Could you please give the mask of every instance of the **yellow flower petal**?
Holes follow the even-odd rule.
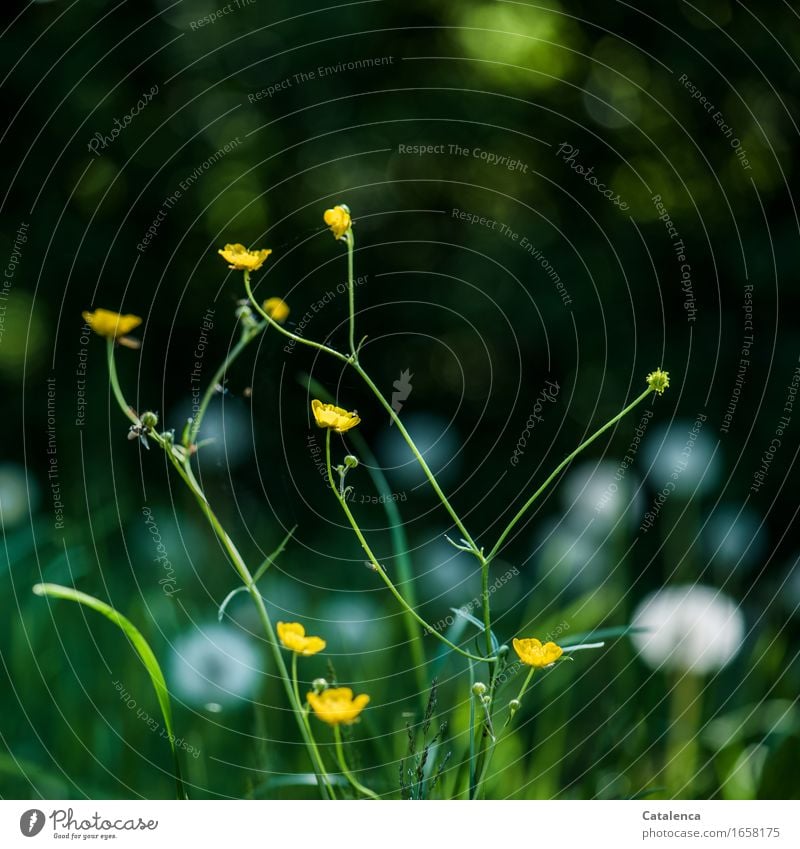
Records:
[[[103,337],[117,339],[124,336],[142,323],[141,317],[130,314],[121,315],[115,312],[103,309],[98,309],[93,312],[83,311],[82,316],[92,330]]]
[[[290,309],[287,303],[279,297],[272,297],[263,302],[263,310],[275,321],[282,324],[286,321],[290,313]]]
[[[338,688],[329,688],[318,694],[313,692],[307,693],[307,699],[317,717],[329,725],[350,724],[356,721],[363,710],[370,701],[370,697],[365,694],[360,694],[354,698],[352,690],[346,686]]]
[[[245,246],[239,243],[233,244],[226,244],[224,249],[219,249],[218,252],[229,264],[229,268],[236,270],[247,271],[255,271],[259,269],[267,258],[273,252],[269,249],[264,249],[252,251],[245,248]]]
[[[318,636],[305,636],[305,627],[298,623],[288,623],[278,622],[276,627],[280,642],[286,648],[303,656],[311,656],[325,649],[326,641]]]
[[[551,641],[543,644],[537,638],[525,638],[521,639],[515,638],[513,642],[513,646],[522,663],[533,667],[540,668],[551,665],[563,655],[563,649]]]
[[[342,239],[352,226],[352,222],[349,209],[346,205],[338,205],[330,209],[326,210],[324,214],[324,219],[325,223],[330,229],[336,239]]]
[[[329,428],[338,433],[343,433],[357,426],[361,420],[356,412],[350,412],[344,409],[331,404],[326,404],[314,398],[311,405],[312,411],[317,425],[322,428]]]

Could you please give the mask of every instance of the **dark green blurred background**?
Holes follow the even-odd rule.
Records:
[[[692,677],[691,711],[676,711],[675,675],[645,665],[625,638],[541,677],[518,733],[498,757],[488,793],[500,797],[799,796],[798,632],[797,457],[800,408],[784,411],[800,352],[796,282],[798,222],[794,196],[800,27],[791,4],[516,2],[306,4],[58,1],[25,5],[2,34],[4,104],[0,369],[5,386],[0,494],[4,527],[0,787],[3,797],[170,797],[169,747],[119,696],[117,681],[152,718],[158,710],[142,667],[112,625],[29,592],[40,579],[73,585],[110,602],[140,626],[166,668],[193,797],[315,795],[289,776],[308,768],[249,606],[240,595],[218,626],[216,608],[238,581],[192,501],[159,453],[127,440],[125,419],[110,401],[103,340],[83,336],[81,310],[99,306],[143,316],[141,351],[118,350],[120,377],[131,402],[179,430],[189,413],[198,342],[204,382],[238,336],[234,311],[243,288],[215,252],[228,241],[275,251],[255,280],[258,297],[282,296],[306,336],[346,348],[345,251],[321,224],[324,208],[345,201],[355,220],[359,336],[369,334],[362,360],[388,398],[404,370],[412,374],[402,413],[479,542],[489,546],[533,486],[570,450],[642,390],[646,373],[661,364],[671,372],[671,390],[655,401],[647,435],[603,520],[584,484],[600,479],[600,493],[633,442],[641,409],[591,447],[581,467],[547,495],[492,568],[520,573],[493,596],[499,638],[626,625],[640,600],[660,586],[695,582],[721,589],[740,606],[747,628],[741,651],[720,673]],[[472,563],[444,543],[448,517],[421,481],[386,417],[355,376],[299,347],[290,353],[270,330],[233,369],[204,431],[219,438],[199,461],[208,495],[254,566],[297,524],[296,536],[262,587],[276,618],[302,621],[327,638],[338,677],[373,698],[354,734],[366,774],[380,793],[395,792],[407,721],[419,715],[420,695],[399,610],[363,561],[314,462],[305,378],[309,373],[364,420],[360,429],[398,493],[424,613],[434,623],[473,599],[480,585]],[[463,752],[468,695],[463,665],[450,657],[439,667],[440,703],[456,768]],[[362,467],[354,508],[392,574],[387,518]],[[641,527],[693,422],[706,416],[689,468],[649,529]],[[662,771],[674,739],[691,740],[690,786],[670,786]],[[516,465],[509,461],[547,379],[558,384]],[[178,591],[169,594],[143,508],[151,509]],[[620,198],[614,204],[574,168],[579,163]],[[788,414],[762,483],[753,478]],[[303,661],[304,678],[325,674],[324,658]],[[747,366],[741,367],[743,341],[752,334]],[[421,156],[405,147],[436,146]]]

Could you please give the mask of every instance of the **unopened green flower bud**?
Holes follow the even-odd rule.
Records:
[[[497,652],[498,657],[504,658],[508,655],[509,651],[509,646],[504,644],[500,646]]]
[[[472,691],[474,695],[479,697],[483,696],[486,692],[487,688],[485,684],[481,682],[477,682],[472,686]]]
[[[235,312],[236,317],[240,320],[245,328],[255,327],[257,324],[251,309],[247,304],[243,304],[238,306]]]
[[[324,691],[328,687],[328,683],[326,679],[321,677],[313,680],[312,684],[312,688],[317,695]]]
[[[148,411],[143,413],[141,417],[141,423],[144,428],[152,429],[156,427],[158,423],[158,415],[152,411]]]
[[[346,455],[344,458],[344,462],[345,466],[349,469],[356,468],[359,464],[358,458],[353,455]]]
[[[518,711],[521,706],[521,702],[517,699],[514,699],[509,702],[509,709],[511,717]]]

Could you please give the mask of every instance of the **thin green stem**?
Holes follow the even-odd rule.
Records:
[[[297,666],[297,653],[293,651],[292,656],[291,666],[292,682],[297,703],[302,704],[302,701],[300,697]],[[305,711],[303,711],[304,715]]]
[[[502,729],[499,730],[494,738],[489,740],[488,744],[474,790],[473,798],[477,798],[482,790],[492,758],[501,738],[508,734],[506,730],[511,722],[513,715],[509,708],[509,715]],[[531,667],[525,679],[517,697],[517,701],[521,701],[528,688],[536,670],[536,667]]]
[[[110,381],[114,396],[123,413],[133,424],[140,425],[139,419],[131,407],[126,401],[120,387],[115,362],[115,342],[113,338],[107,338],[107,347],[108,365]]]
[[[258,313],[273,327],[280,333],[296,342],[326,353],[346,363],[351,362],[351,357],[343,354],[323,344],[302,337],[289,331],[267,314],[262,307],[256,300],[252,291],[249,276],[249,272],[244,271],[244,279],[245,289],[251,303]]]
[[[381,495],[385,495],[382,505],[387,517],[397,569],[398,576],[404,588],[404,595],[410,607],[415,609],[417,604],[414,583],[414,572],[408,552],[408,544],[400,511],[391,496],[392,490],[366,440],[356,429],[348,433],[359,456],[364,463],[376,489]],[[427,663],[423,641],[416,621],[407,609],[403,608],[403,612],[416,681],[423,707],[427,701],[425,692],[429,684],[425,670]],[[320,383],[310,376],[306,376],[304,381],[308,389],[317,397],[326,402],[336,401]]]
[[[525,679],[517,697],[517,701],[521,701],[530,684],[531,681],[536,670],[536,667],[531,667]]]
[[[605,432],[620,420],[651,394],[654,390],[648,387],[645,391],[569,454],[553,471],[542,484],[525,503],[501,534],[497,542],[486,557],[486,561],[491,561],[499,551],[509,534],[524,515],[550,484],[571,461]]]
[[[479,657],[463,650],[443,636],[421,617],[408,603],[394,585],[375,556],[347,503],[346,498],[340,492],[333,475],[331,460],[331,429],[326,430],[326,463],[328,479],[331,489],[336,497],[368,558],[373,569],[382,579],[390,591],[402,606],[426,631],[461,655],[473,660],[492,663],[496,661],[496,657]]]
[[[345,355],[323,344],[302,337],[286,329],[272,319],[263,309],[253,295],[248,272],[244,271],[245,287],[249,300],[259,314],[282,334],[296,342],[326,353],[347,364],[352,365],[390,416],[417,460],[432,487],[464,538],[468,543],[472,552],[476,557],[480,557],[480,550],[474,541],[442,490],[433,473],[397,414],[369,376],[360,365],[354,343],[354,327],[351,321],[350,341],[351,349],[350,356]],[[354,303],[353,286],[348,287]],[[352,270],[349,266],[349,276],[352,281]],[[348,253],[351,262],[353,253]]]
[[[202,489],[194,476],[187,458],[183,462],[176,457],[172,446],[159,437],[157,441],[164,447],[168,457],[192,493],[224,548],[257,608],[258,614],[282,681],[310,756],[322,795],[327,798],[334,798],[329,788],[327,774],[319,751],[307,728],[301,704],[297,698],[293,687],[269,616],[260,593],[240,553],[212,510]]]
[[[304,701],[300,695],[298,675],[298,656],[296,652],[292,652],[292,660],[291,667],[292,683],[297,703],[301,705],[301,717],[306,727],[308,736],[315,750],[317,750],[317,756],[322,767],[322,776],[326,784],[328,792],[332,799],[336,798],[334,787],[326,770],[321,756],[318,751],[318,747],[312,731],[308,713]]]
[[[366,787],[358,781],[348,768],[345,757],[341,734],[337,724],[334,728],[335,745],[338,764],[343,774],[347,779],[356,791],[369,798],[380,801],[380,797],[370,789]]]
[[[349,310],[349,338],[350,350],[353,357],[357,357],[357,350],[355,344],[355,306],[354,283],[354,273],[353,269],[354,261],[354,247],[355,241],[354,234],[351,228],[348,233],[347,244],[348,268],[348,288]]]
[[[487,650],[487,654],[491,655],[493,649],[491,635],[491,616],[490,603],[489,580],[489,561],[481,557],[482,589],[482,602],[484,622],[484,627]],[[492,674],[490,665],[490,675]]]
[[[350,363],[387,412],[403,437],[426,476],[431,486],[471,549],[473,554],[480,559],[480,550],[474,541],[438,483],[435,476],[415,444],[411,436],[403,424],[398,415],[357,360]]]
[[[191,426],[183,443],[187,448],[195,442],[201,426],[202,421],[212,398],[217,394],[217,386],[222,385],[224,381],[224,377],[229,367],[253,339],[264,329],[269,326],[267,322],[263,322],[252,327],[244,329],[238,343],[229,351],[228,355],[213,376],[206,389],[200,404],[193,418]]]

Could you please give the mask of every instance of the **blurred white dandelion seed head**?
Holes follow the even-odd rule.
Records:
[[[703,533],[703,542],[706,555],[719,575],[724,576],[736,569],[747,570],[758,564],[767,549],[767,535],[759,514],[751,508],[730,504],[724,504],[717,508],[709,518]]]
[[[594,461],[590,460],[575,465],[569,472],[561,486],[561,498],[568,523],[578,528],[588,527],[589,533],[606,535],[622,519],[620,526],[630,527],[639,520],[642,510],[642,499],[637,478],[632,472],[622,475],[618,464],[610,461]]]
[[[578,592],[593,588],[603,581],[608,572],[609,562],[606,554],[593,535],[578,530],[566,522],[556,523],[552,521],[543,524],[537,538],[537,574],[539,579],[554,587],[568,587]]]
[[[636,610],[632,622],[633,627],[647,630],[632,635],[632,641],[645,662],[651,667],[703,674],[723,669],[735,657],[741,647],[745,632],[744,616],[734,600],[714,588],[701,585],[685,585],[661,589],[646,597]]]
[[[403,423],[426,461],[440,481],[446,482],[457,477],[461,466],[461,439],[451,422],[442,416],[426,413],[411,413],[403,418]],[[398,487],[410,488],[426,482],[425,475],[399,431],[388,424],[377,440],[377,453],[392,483]]]
[[[653,486],[660,489],[668,481],[674,482],[674,494],[684,496],[699,495],[713,490],[719,479],[721,466],[719,450],[715,451],[714,439],[708,434],[702,420],[679,420],[653,428],[646,437],[642,447],[643,470],[649,470],[648,477]]]
[[[211,624],[183,634],[175,641],[170,662],[169,683],[176,696],[191,705],[204,706],[210,703],[228,706],[246,702],[255,694],[261,679],[261,655],[249,639],[242,633],[226,625]]]
[[[39,503],[39,488],[35,481],[28,477],[23,467],[14,463],[2,463],[0,467],[0,514],[4,528],[10,528],[19,523],[30,514],[34,513]]]

